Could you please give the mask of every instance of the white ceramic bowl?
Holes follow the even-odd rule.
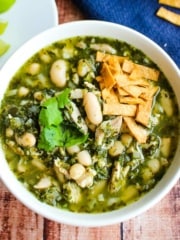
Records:
[[[66,23],[43,32],[26,43],[9,59],[0,72],[0,79],[1,83],[0,92],[0,101],[3,97],[3,95],[11,78],[24,62],[40,49],[58,40],[59,40],[79,35],[82,36],[89,35],[109,37],[125,41],[130,44],[141,50],[153,60],[158,65],[172,85],[178,101],[178,105],[180,106],[180,73],[178,68],[172,60],[159,46],[143,35],[133,30],[123,26],[111,23],[96,21],[78,21],[76,22]],[[62,223],[78,226],[95,227],[118,223],[136,216],[150,208],[164,197],[176,183],[180,175],[180,162],[179,158],[180,154],[180,141],[173,161],[167,172],[159,183],[148,193],[138,201],[121,209],[110,212],[98,214],[86,214],[74,213],[58,209],[47,205],[39,201],[29,192],[22,185],[16,178],[9,168],[4,156],[2,149],[0,149],[0,174],[1,178],[10,191],[26,206],[37,213],[49,219]]]

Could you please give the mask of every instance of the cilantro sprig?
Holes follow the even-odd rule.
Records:
[[[70,90],[71,89],[67,88],[58,95],[46,100],[41,106],[41,109],[39,115],[40,135],[38,143],[38,148],[41,149],[48,151],[52,151],[55,147],[70,146],[77,144],[80,144],[86,141],[88,136],[79,131],[79,129],[74,125],[73,125],[69,122],[64,120],[63,116],[63,112],[65,109],[70,103],[69,94],[70,96]]]

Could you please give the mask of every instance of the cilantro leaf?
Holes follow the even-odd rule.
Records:
[[[78,135],[74,134],[72,135],[68,138],[67,139],[66,143],[65,144],[66,147],[69,147],[74,145],[78,145],[83,143],[87,140],[88,136],[89,135],[77,134]]]
[[[77,126],[72,125],[72,123],[67,121],[64,121],[63,117],[64,113],[64,110],[70,102],[69,96],[70,94],[70,90],[71,89],[67,88],[65,90],[61,92],[58,96],[55,96],[45,101],[41,106],[41,108],[39,116],[39,123],[41,131],[40,132],[40,136],[38,142],[38,148],[41,149],[48,151],[52,151],[55,147],[62,146],[71,146],[76,144],[80,144],[86,141],[88,136],[86,133],[86,135],[81,132],[77,127]]]
[[[78,144],[80,144],[86,141],[88,137],[87,133],[86,135],[85,135],[79,131],[80,130],[76,128],[76,127],[66,123],[66,124],[63,125],[64,130],[65,128],[64,134],[65,142],[65,146],[68,147]]]
[[[71,89],[67,88],[65,90],[60,93],[57,97],[58,107],[62,109],[63,108],[67,105],[68,105],[68,104],[70,100],[69,101],[70,90]]]
[[[39,142],[38,143],[38,147],[39,149],[43,149],[47,151],[51,151],[52,150],[56,147],[59,146],[63,146],[64,144],[64,140],[63,136],[61,132],[60,126],[49,126],[51,127],[46,127],[42,129],[40,136]]]
[[[42,108],[39,115],[39,120],[40,126],[47,127],[52,125],[56,126],[62,122],[63,120],[62,115],[58,108],[58,104],[56,99],[57,98],[53,97],[47,100],[42,104]]]

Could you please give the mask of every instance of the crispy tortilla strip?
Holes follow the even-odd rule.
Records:
[[[120,66],[119,64],[119,66],[115,68],[114,66],[110,65],[108,65],[110,71],[114,78],[115,78],[121,74],[123,74],[122,70]]]
[[[143,104],[139,104],[137,108],[137,111],[135,120],[140,123],[147,127],[149,123],[149,120],[151,115],[152,103],[152,99],[147,101]]]
[[[116,115],[129,116],[134,117],[136,113],[137,107],[136,105],[125,104],[117,103],[113,103],[109,104],[103,103],[103,115]]]
[[[148,137],[148,133],[146,129],[140,125],[139,125],[135,122],[134,118],[130,117],[125,117],[123,118],[131,133],[137,140],[140,143],[146,143],[147,137]]]
[[[113,76],[107,64],[105,63],[104,62],[101,70],[101,75],[102,77],[106,88],[110,88],[111,89],[116,83],[116,81]]]
[[[157,81],[159,76],[159,71],[155,69],[145,66],[137,64],[134,64],[135,66],[133,70],[130,75],[130,78],[136,80],[140,78],[143,78],[155,81]]]
[[[148,87],[149,86],[149,82],[145,79],[141,79],[141,78],[136,80],[135,78],[135,80],[128,78],[130,77],[126,74],[121,74],[115,77],[115,78],[118,86],[121,87],[125,87],[123,86],[127,87],[131,85],[136,85],[144,87]]]
[[[130,94],[127,92],[122,88],[118,86],[117,85],[117,90],[120,97],[123,96],[128,96]]]
[[[96,77],[96,81],[98,82],[102,82],[103,80],[102,75],[101,77],[100,75]]]
[[[146,91],[141,94],[140,97],[146,100],[151,100],[156,93],[159,89],[159,87],[157,86],[152,86],[148,88],[147,87]]]
[[[180,26],[180,14],[175,13],[163,7],[160,7],[156,14],[157,16],[168,21],[173,24],[178,25],[176,26]]]
[[[122,65],[122,70],[127,73],[131,73],[133,71],[134,67],[134,63],[132,61],[128,60],[125,59]]]
[[[121,75],[116,76],[116,79],[115,77],[118,86],[121,87],[125,86],[132,85],[132,83],[129,79],[128,75],[124,74],[119,74]]]
[[[107,63],[109,66],[113,74],[114,73],[118,73],[116,72],[121,73],[122,73],[122,70],[117,57],[111,57]]]
[[[123,74],[120,64],[118,62],[117,66],[113,65],[108,65],[109,67],[109,69],[114,77],[120,75],[118,74]]]
[[[150,85],[148,81],[148,80],[141,78],[143,79],[139,78],[141,79],[133,80],[131,78],[129,83],[130,83],[134,82],[133,83],[133,85],[136,85],[144,87],[148,87]],[[129,84],[131,85],[132,85],[132,84]]]
[[[125,59],[122,66],[122,70],[125,72],[130,74],[130,78],[136,80],[139,78],[143,78],[152,80],[157,81],[159,76],[159,71],[155,69],[138,64],[136,64],[129,60]]]
[[[113,89],[109,89],[105,88],[102,90],[102,97],[105,102],[110,104],[113,103],[119,103],[118,97],[114,90]]]
[[[120,103],[133,104],[143,104],[146,103],[142,100],[144,99],[139,98],[131,97],[126,96],[128,97],[124,96],[126,97],[120,97]]]
[[[177,8],[180,8],[180,0],[159,0],[159,3],[162,4]]]
[[[148,131],[144,128],[148,126],[151,112],[153,97],[159,88],[153,84],[150,80],[157,81],[159,76],[159,71],[155,69],[145,66],[134,63],[126,59],[122,59],[121,65],[118,56],[104,53],[100,52],[97,52],[97,61],[102,62],[100,76],[96,77],[96,79],[99,83],[101,89],[101,93],[103,101],[103,115],[108,115],[123,116],[125,124],[134,137],[141,143],[145,143],[148,135]]]
[[[113,58],[117,59],[119,63],[121,63],[125,60],[123,59],[127,59],[127,57],[120,56],[108,54],[100,51],[97,51],[96,56],[96,61],[99,62],[109,62],[109,60]]]
[[[146,92],[146,88],[140,86],[136,86],[130,85],[128,86],[123,86],[122,88],[132,96],[135,98],[138,98],[142,93]]]

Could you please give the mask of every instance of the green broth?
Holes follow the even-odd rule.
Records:
[[[20,182],[41,201],[54,206],[76,212],[86,212],[91,213],[111,211],[122,207],[137,200],[152,189],[163,176],[170,165],[176,151],[178,135],[178,109],[176,97],[168,81],[164,75],[152,61],[142,52],[127,43],[112,39],[96,37],[76,37],[57,42],[42,49],[29,59],[18,71],[12,79],[2,101],[0,113],[1,139],[6,158],[10,167]],[[100,87],[95,79],[100,73],[102,64],[96,61],[96,55],[97,49],[93,48],[94,44],[98,46],[97,50],[127,57],[135,63],[159,70],[160,74],[158,81],[152,84],[159,87],[159,91],[153,98],[152,112],[147,130],[149,134],[146,143],[139,143],[127,129],[124,122],[119,132],[115,134],[106,126],[104,134],[106,134],[101,143],[97,145],[96,132],[99,125],[91,127],[86,123],[87,118],[83,103],[82,96],[72,97],[72,91],[79,88],[81,93],[92,92],[96,95],[102,109],[102,101]],[[52,82],[50,71],[54,62],[59,59],[64,60],[67,68],[65,73],[66,81],[64,86],[60,87]],[[81,171],[86,171],[78,178],[74,178],[72,167],[77,164],[81,165]],[[116,156],[110,153],[116,141],[123,150]],[[78,153],[84,151],[90,155],[84,155],[90,163],[81,163]],[[102,122],[111,121],[116,117],[112,116],[103,116]],[[78,110],[78,117],[73,118],[73,111]],[[107,50],[103,48],[101,44],[106,44]],[[73,152],[68,149],[75,145]],[[81,60],[82,65],[77,68]],[[26,132],[31,135],[25,137]]]

